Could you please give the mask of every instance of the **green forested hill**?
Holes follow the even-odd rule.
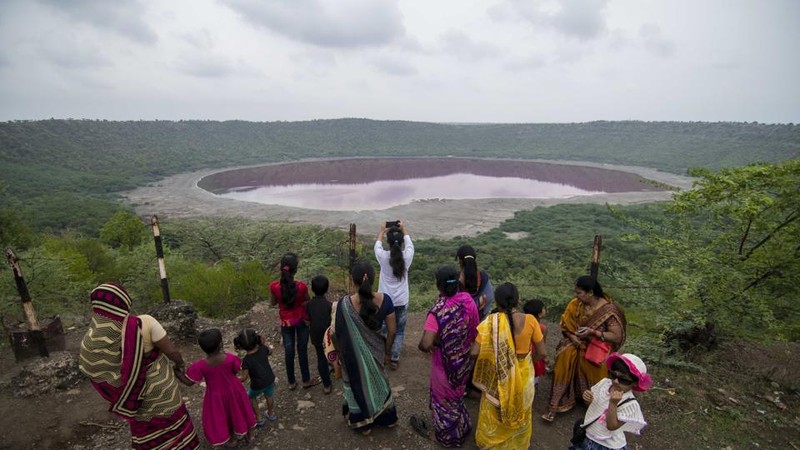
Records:
[[[309,157],[442,155],[575,160],[645,166],[681,174],[693,166],[714,169],[738,166],[757,161],[773,162],[800,157],[800,126],[790,124],[653,122],[598,122],[571,124],[444,124],[356,119],[295,122],[130,121],[124,122],[72,120],[17,121],[0,123],[0,178],[5,197],[20,201],[40,211],[35,220],[37,227],[56,228],[75,225],[64,211],[91,209],[96,203],[87,204],[87,196],[102,200],[112,193],[168,175],[198,169],[290,160]],[[57,194],[62,211],[53,211],[49,206]]]
[[[574,124],[483,124],[465,125],[353,119],[298,122],[269,122],[152,121],[122,122],[71,120],[21,121],[0,123],[0,159],[4,162],[53,164],[75,170],[109,171],[126,170],[146,178],[204,167],[303,158],[366,155],[453,155],[565,159],[647,166],[680,173],[691,167],[719,168],[737,166],[756,161],[776,161],[798,157],[800,153],[800,126],[739,123],[631,122],[597,122]]]

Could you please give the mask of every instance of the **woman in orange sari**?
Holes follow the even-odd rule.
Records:
[[[626,321],[623,310],[607,295],[603,291],[599,283],[590,276],[582,276],[576,280],[574,289],[575,297],[571,300],[562,316],[560,326],[563,337],[557,347],[553,375],[553,379],[548,412],[541,417],[552,423],[557,413],[565,412],[574,407],[580,394],[607,376],[607,370],[605,364],[596,365],[583,357],[592,338],[611,343],[611,352],[616,352],[626,340]]]

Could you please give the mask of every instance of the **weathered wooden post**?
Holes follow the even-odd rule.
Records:
[[[595,235],[594,238],[592,258],[590,273],[592,279],[596,281],[598,276],[600,256],[602,241],[601,235]]]
[[[170,300],[169,286],[165,266],[162,240],[160,234],[159,224],[157,216],[153,214],[151,221],[155,244],[160,276],[160,282],[162,291],[162,295],[165,303],[169,303],[171,299]]]
[[[5,250],[6,257],[12,268],[17,289],[20,296],[26,321],[29,329],[29,335],[34,347],[38,348],[40,356],[45,357],[49,356],[45,338],[40,326],[27,286],[20,267],[18,258],[11,247],[6,247]]]
[[[352,281],[352,277],[350,275],[354,266],[356,262],[356,239],[357,235],[356,230],[356,224],[352,223],[350,224],[349,239],[349,253],[348,276],[348,283],[349,291],[352,292],[353,288]]]

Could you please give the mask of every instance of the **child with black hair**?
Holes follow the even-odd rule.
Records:
[[[310,340],[316,351],[318,369],[324,388],[323,392],[326,396],[332,392],[332,386],[329,365],[325,354],[323,341],[325,333],[331,322],[332,303],[328,301],[325,296],[329,287],[329,281],[324,275],[317,275],[311,281],[311,289],[315,296],[307,303],[306,308],[310,323]]]
[[[201,417],[205,436],[210,445],[225,448],[235,448],[238,440],[244,438],[249,441],[256,424],[256,419],[244,388],[237,375],[241,368],[241,360],[235,355],[224,351],[222,335],[219,329],[209,329],[201,332],[198,337],[198,344],[208,356],[191,364],[186,371],[186,375],[180,377],[185,384],[191,385],[205,381],[206,386]]]
[[[653,383],[649,375],[645,364],[638,356],[629,353],[625,354],[613,353],[608,356],[605,363],[608,369],[608,377],[601,380],[589,390],[585,390],[582,395],[584,401],[589,405],[581,424],[586,435],[581,439],[575,435],[570,450],[590,450],[623,449],[627,448],[626,432],[637,434],[647,425],[638,402],[632,392],[644,392],[651,388]]]
[[[256,427],[263,427],[267,420],[272,421],[278,420],[274,410],[274,403],[273,398],[275,386],[275,376],[269,361],[270,350],[269,346],[265,345],[261,336],[252,328],[244,328],[234,340],[234,345],[237,350],[242,350],[247,353],[243,358],[239,378],[244,382],[249,379],[250,383],[247,393],[256,417]],[[266,419],[262,418],[260,409],[258,405],[258,399],[262,394],[265,398],[267,407]]]
[[[546,308],[543,301],[538,299],[533,299],[526,302],[523,307],[523,311],[527,314],[532,315],[538,322],[543,335],[545,344],[546,344],[546,325],[540,321],[546,316]],[[538,385],[540,378],[546,374],[547,358],[535,360],[534,363],[534,368],[535,374],[534,383]]]

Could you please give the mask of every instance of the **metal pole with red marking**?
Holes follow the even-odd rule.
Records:
[[[20,296],[26,321],[29,329],[29,333],[34,346],[38,347],[40,356],[45,357],[49,357],[49,352],[47,348],[45,338],[34,309],[29,291],[21,270],[18,259],[11,247],[6,247],[5,250],[6,257],[12,268],[17,289]]]
[[[152,215],[151,221],[153,232],[159,269],[161,289],[162,289],[162,295],[165,303],[169,303],[171,299],[170,300],[169,286],[166,271],[164,260],[164,256],[162,240],[160,233],[158,219],[156,215]]]

